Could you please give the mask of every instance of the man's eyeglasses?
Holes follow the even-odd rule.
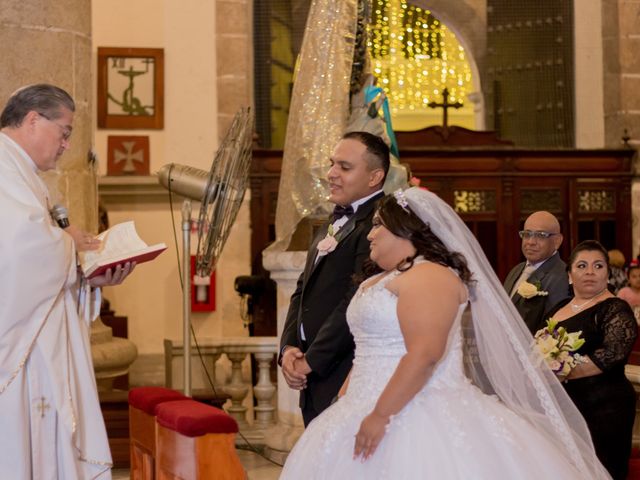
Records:
[[[54,120],[50,118],[46,115],[42,113],[38,112],[38,116],[39,115],[50,122],[54,124],[61,129],[62,136],[62,140],[66,142],[68,142],[72,134],[72,131],[70,127],[65,125],[62,125]]]
[[[520,238],[525,239],[532,239],[540,240],[547,239],[555,235],[558,235],[558,233],[553,233],[541,231],[522,230],[518,232]]]

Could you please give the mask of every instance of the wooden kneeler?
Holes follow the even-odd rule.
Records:
[[[222,410],[193,400],[164,402],[156,408],[157,435],[156,440],[156,480],[202,480],[206,479],[227,480],[244,480],[246,475],[235,450],[235,438],[238,428],[236,421]]]
[[[189,400],[182,393],[162,387],[140,387],[131,390],[128,395],[129,409],[130,455],[130,480],[155,480],[156,430],[155,412],[158,405],[166,401]]]

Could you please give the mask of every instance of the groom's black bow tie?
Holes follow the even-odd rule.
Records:
[[[335,221],[343,216],[349,216],[353,215],[354,211],[353,207],[351,205],[345,206],[336,205],[334,208],[333,215],[333,221]]]

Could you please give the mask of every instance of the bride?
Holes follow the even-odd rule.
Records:
[[[380,272],[361,284],[349,307],[347,317],[356,345],[353,369],[341,391],[339,400],[311,423],[290,454],[282,473],[282,479],[428,479],[564,478],[569,479],[610,478],[596,458],[586,425],[554,375],[531,354],[531,336],[496,278],[478,243],[455,212],[433,193],[414,187],[382,199],[370,235],[371,257]],[[463,328],[463,313],[470,304],[471,324]]]

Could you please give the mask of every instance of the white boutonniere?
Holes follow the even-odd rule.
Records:
[[[333,225],[330,225],[328,229],[327,234],[324,239],[319,242],[317,246],[318,253],[318,257],[324,256],[333,251],[334,251],[338,243],[334,233]]]
[[[522,298],[529,299],[538,296],[547,296],[549,292],[541,290],[541,286],[539,282],[532,283],[524,281],[518,286],[517,292]]]

